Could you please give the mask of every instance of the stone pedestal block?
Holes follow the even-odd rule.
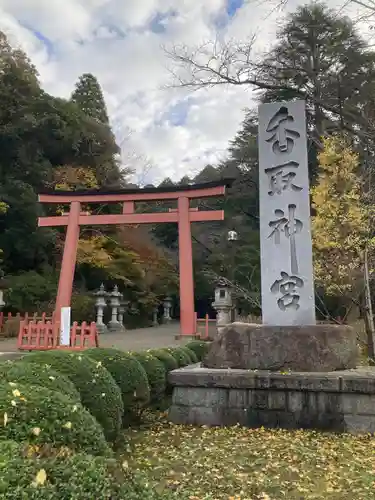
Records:
[[[298,372],[287,374],[273,372],[230,369],[215,369],[201,368],[198,364],[169,372],[169,382],[173,387],[172,404],[169,411],[169,418],[174,424],[220,426],[242,425],[249,427],[279,427],[289,429],[298,429],[303,428],[355,433],[375,433],[375,369],[369,370],[361,369],[319,373],[315,372]]]
[[[332,325],[328,324],[305,326],[272,326],[242,323],[232,323],[222,329],[220,333],[213,343],[203,363],[204,367],[220,369],[228,368],[266,370],[276,371],[283,370],[321,372],[355,368],[358,363],[358,349],[355,332],[351,327],[344,325]]]

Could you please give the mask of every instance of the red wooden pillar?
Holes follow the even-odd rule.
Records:
[[[194,297],[193,267],[192,254],[192,248],[191,231],[189,209],[189,198],[181,195],[178,200],[179,258],[179,272],[180,276],[179,280],[180,294],[180,326],[182,335],[195,335],[195,320]]]
[[[81,208],[79,201],[73,201],[70,205],[70,209],[63,255],[58,288],[55,311],[56,315],[56,320],[60,321],[62,307],[69,307],[71,304],[71,297],[72,293],[75,269],[79,235],[79,220]]]

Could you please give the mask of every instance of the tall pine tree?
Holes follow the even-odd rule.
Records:
[[[96,77],[89,73],[84,73],[79,79],[71,96],[71,101],[75,104],[85,113],[88,118],[88,126],[94,129],[99,141],[106,146],[106,150],[99,160],[99,164],[96,168],[96,174],[99,186],[111,188],[118,188],[123,186],[125,182],[124,177],[129,173],[129,169],[120,169],[118,158],[120,150],[116,143],[115,137],[111,129],[106,105],[101,87]]]
[[[361,108],[366,99],[359,89],[369,81],[369,74],[375,74],[375,53],[369,51],[366,43],[359,35],[353,22],[347,18],[328,8],[325,4],[313,2],[313,3],[300,7],[292,14],[277,35],[277,44],[264,61],[260,63],[260,74],[258,78],[272,88],[262,94],[262,102],[282,101],[304,97],[307,101],[310,136],[320,145],[322,135],[338,129],[347,129],[351,130],[364,121],[361,115]]]
[[[76,85],[74,92],[72,93],[71,100],[77,104],[83,112],[101,123],[109,126],[109,120],[106,105],[101,87],[96,77],[90,73],[84,73],[79,79]]]

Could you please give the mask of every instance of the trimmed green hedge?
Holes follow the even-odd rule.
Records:
[[[168,348],[164,349],[174,357],[178,364],[178,367],[183,367],[188,365],[192,362],[191,361],[187,353],[180,347],[175,347],[177,348]]]
[[[207,342],[196,340],[194,340],[190,342],[185,346],[187,347],[194,352],[198,358],[198,361],[202,361],[204,357],[207,353],[211,344],[211,342]]]
[[[181,349],[185,350],[184,351],[188,356],[192,364],[193,363],[198,363],[198,358],[194,351],[190,349],[186,346],[182,346]]]
[[[85,351],[85,354],[97,361],[102,363],[112,376],[119,387],[121,391],[124,408],[124,421],[126,422],[128,418],[137,415],[140,409],[147,405],[150,399],[150,388],[146,372],[142,364],[131,355],[122,351],[112,348],[93,348]]]
[[[148,350],[147,352],[158,359],[162,362],[165,368],[167,373],[168,373],[173,370],[178,368],[178,364],[175,358],[170,353],[165,350],[161,349],[154,349],[152,350]]]
[[[114,441],[119,437],[124,409],[120,390],[110,373],[98,362],[82,354],[72,353],[65,351],[54,351],[44,352],[36,352],[29,354],[22,358],[23,362],[44,364],[49,365],[57,371],[67,376],[75,385],[80,394],[82,403],[98,421],[102,425],[105,436],[110,441]]]
[[[33,451],[33,447],[20,445],[11,441],[2,441],[0,445],[0,499],[5,500],[89,500],[97,499],[102,500],[154,500],[168,498],[164,495],[160,495],[148,487],[145,481],[133,475],[113,459],[82,454],[69,454],[51,450],[46,454]]]
[[[69,397],[74,401],[80,402],[80,396],[75,386],[69,378],[48,366],[35,363],[25,363],[21,361],[12,362],[11,360],[0,364],[0,383],[3,381],[20,383],[23,384],[40,386],[57,391]]]
[[[146,352],[131,352],[132,356],[141,363],[145,370],[147,375],[150,388],[150,402],[155,403],[161,401],[166,391],[166,382],[167,384],[166,370],[163,363],[158,359],[150,354]]]
[[[47,443],[56,446],[66,446],[72,449],[80,450],[97,455],[109,454],[110,450],[107,444],[101,427],[94,417],[78,402],[74,402],[68,397],[58,392],[43,387],[23,385],[11,382],[3,382],[0,386],[0,440],[13,440],[19,442],[28,441],[33,444],[38,445]]]

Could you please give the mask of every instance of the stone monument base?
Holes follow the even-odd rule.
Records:
[[[297,372],[285,374],[266,371],[252,371],[240,369],[214,369],[204,368],[199,365],[194,365],[173,371],[169,375],[170,384],[174,387],[172,405],[169,411],[169,419],[176,424],[219,426],[229,426],[238,424],[249,427],[279,427],[288,429],[307,428],[356,433],[375,433],[375,370],[362,368],[350,370],[320,373],[314,372]]]
[[[355,368],[358,364],[358,349],[355,331],[349,326],[328,324],[300,326],[272,326],[243,323],[233,323],[222,328],[213,342],[203,364],[206,368],[228,368],[268,370],[274,371],[286,370],[314,372],[320,372]]]

